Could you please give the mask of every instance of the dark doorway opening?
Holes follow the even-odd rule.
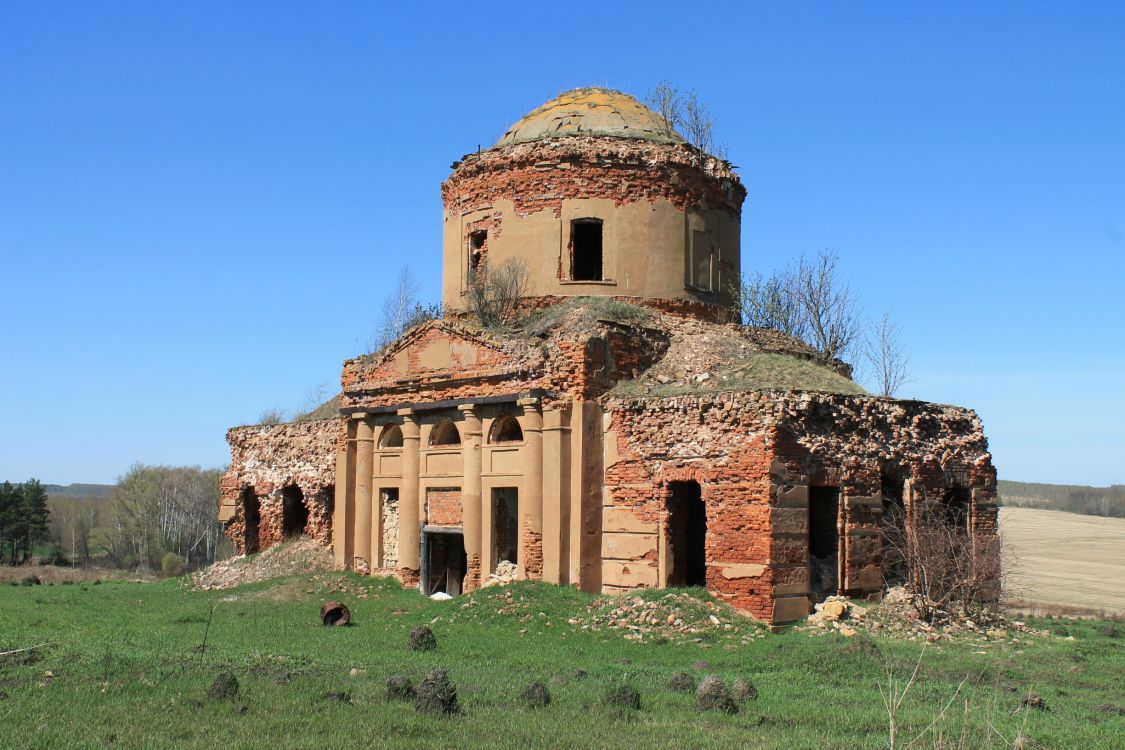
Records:
[[[462,592],[464,579],[467,569],[467,558],[464,546],[463,535],[460,530],[442,530],[424,530],[422,539],[423,549],[421,578],[424,594],[428,596],[441,592],[457,597]]]
[[[282,521],[283,533],[286,538],[298,536],[304,533],[306,528],[309,514],[308,509],[304,502],[303,494],[299,487],[292,484],[282,489],[282,504],[283,516]]]
[[[499,563],[505,561],[516,564],[518,560],[518,489],[513,487],[492,489],[492,503],[495,562]]]
[[[809,548],[810,592],[817,601],[838,593],[840,588],[839,573],[839,489],[835,487],[809,487]]]
[[[942,508],[945,522],[954,528],[967,529],[971,502],[971,492],[968,488],[961,486],[953,486],[944,492],[942,500]]]
[[[706,509],[702,500],[700,485],[694,481],[669,483],[671,493],[668,503],[668,530],[667,565],[669,586],[706,586],[706,538],[707,528]]]
[[[906,579],[904,481],[899,475],[884,471],[881,476],[882,510],[881,527],[882,555],[881,570],[885,584],[889,587],[903,583]]]
[[[601,221],[596,219],[583,219],[572,222],[572,279],[576,281],[603,281],[603,226]]]
[[[260,502],[253,490],[245,487],[241,492],[241,501],[244,519],[244,529],[243,546],[245,554],[257,553],[260,549]]]

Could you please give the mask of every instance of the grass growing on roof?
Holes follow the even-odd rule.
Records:
[[[179,581],[0,588],[0,652],[48,643],[30,656],[0,657],[0,747],[274,747],[297,748],[408,747],[779,747],[886,747],[886,717],[879,694],[888,666],[905,682],[923,647],[917,643],[870,637],[817,636],[795,631],[770,636],[751,620],[718,616],[732,627],[717,629],[713,637],[629,641],[619,629],[590,630],[568,622],[603,611],[602,597],[534,582],[487,589],[446,602],[431,601],[390,581],[333,572],[287,577],[222,591],[192,592]],[[955,738],[966,721],[970,747],[1004,746],[988,726],[1010,741],[1021,730],[1043,748],[1112,747],[1125,729],[1125,718],[1098,708],[1123,702],[1117,680],[1125,666],[1120,639],[1099,634],[1097,622],[1067,622],[1073,640],[1039,638],[988,645],[956,641],[928,647],[915,685],[899,718],[909,739],[923,731],[955,693],[958,701],[940,727]],[[695,712],[693,696],[668,689],[670,677],[680,671],[751,680],[760,694],[734,715]],[[437,667],[445,668],[457,688],[462,714],[449,718],[418,714],[411,705],[386,697],[386,680],[404,674],[416,685]],[[601,704],[606,691],[625,683],[641,691],[642,710],[627,713]],[[319,624],[319,606],[330,598],[346,602],[355,626],[328,629]],[[207,689],[224,670],[236,675],[241,691],[234,702],[208,699]],[[533,680],[549,686],[552,701],[531,713],[518,698]],[[416,652],[407,648],[410,629],[429,624],[438,639],[436,651]],[[1049,711],[1026,711],[1019,705],[1029,690],[1045,698]],[[657,601],[669,592],[647,591],[640,598]],[[698,606],[714,612],[703,595]]]

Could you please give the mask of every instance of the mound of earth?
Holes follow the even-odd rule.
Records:
[[[625,631],[624,639],[641,641],[654,636],[690,638],[716,632],[730,631],[738,625],[747,625],[748,619],[727,605],[700,598],[686,593],[669,593],[654,599],[628,595],[598,599],[588,605],[585,616],[570,618],[567,623],[585,630],[612,630]]]
[[[302,537],[294,541],[275,545],[260,553],[232,558],[218,562],[192,575],[192,582],[195,588],[201,590],[212,590],[225,589],[274,578],[318,571],[331,571],[335,568],[332,554],[329,549],[306,537]]]

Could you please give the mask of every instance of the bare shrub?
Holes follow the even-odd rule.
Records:
[[[815,349],[824,360],[839,359],[849,355],[861,339],[862,327],[855,297],[839,269],[837,252],[830,250],[821,250],[811,259],[801,256],[796,262],[766,278],[759,274],[741,277],[730,291],[735,302],[736,312],[745,326],[775,330],[800,339]]]
[[[909,358],[904,351],[900,339],[901,330],[899,325],[891,320],[889,313],[885,313],[879,322],[875,324],[868,339],[863,345],[863,355],[872,370],[872,376],[877,390],[882,396],[891,397],[907,382],[909,362]]]
[[[521,316],[521,300],[527,294],[528,274],[526,263],[516,258],[509,258],[493,269],[486,259],[476,268],[470,271],[466,297],[469,310],[475,315],[486,328],[503,328],[513,326]]]
[[[911,605],[921,620],[930,623],[940,623],[952,616],[967,617],[994,604],[1000,564],[998,543],[993,539],[974,535],[970,530],[967,518],[945,498],[916,498],[901,520],[893,518],[881,524],[886,558],[900,561],[905,573],[905,586]],[[886,509],[884,515],[904,513],[897,505]]]
[[[716,143],[714,136],[714,122],[707,106],[700,98],[695,90],[681,92],[677,86],[664,79],[648,93],[645,100],[649,107],[658,113],[664,121],[669,135],[679,130],[685,139],[693,146],[703,152],[725,159],[727,150],[725,146]]]
[[[260,425],[275,425],[283,423],[287,420],[287,416],[282,408],[274,407],[264,410],[259,416],[256,423]]]

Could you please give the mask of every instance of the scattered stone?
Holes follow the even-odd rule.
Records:
[[[669,689],[675,692],[694,692],[696,688],[695,678],[686,672],[677,672],[672,677],[669,683]]]
[[[459,712],[459,707],[456,687],[449,679],[446,671],[440,668],[431,671],[418,687],[415,702],[415,707],[418,712],[440,715],[452,715]]]
[[[547,707],[551,701],[551,697],[547,688],[543,683],[536,681],[528,685],[521,694],[521,701],[525,707],[533,709]]]
[[[1030,693],[1021,700],[1021,706],[1037,710],[1048,710],[1045,700],[1040,696],[1034,693]]]
[[[344,691],[338,691],[334,690],[328,692],[323,695],[323,700],[330,702],[335,702],[339,703],[350,704],[351,702],[350,694]]]
[[[388,699],[401,701],[414,700],[416,696],[415,690],[409,678],[399,675],[394,675],[387,679],[386,688],[386,694]]]
[[[518,578],[518,568],[516,564],[506,560],[498,563],[494,572],[490,574],[487,580],[482,584],[482,588],[491,586],[506,585],[515,582]]]
[[[349,673],[349,676],[354,677],[363,676],[367,674],[367,672],[365,669],[357,668],[352,668]]]
[[[350,611],[347,606],[337,601],[329,601],[322,606],[320,614],[323,626],[347,626],[350,622]]]
[[[433,632],[428,626],[421,625],[412,629],[410,633],[409,640],[411,650],[418,651],[428,651],[436,649],[437,645],[436,637]]]
[[[737,678],[732,685],[731,692],[732,696],[738,703],[742,703],[748,700],[756,700],[758,696],[758,691],[755,685],[751,682],[742,678]]]
[[[207,692],[208,697],[214,700],[228,700],[233,701],[237,699],[239,692],[239,683],[235,676],[230,672],[222,672],[215,679],[209,688]]]
[[[696,710],[701,712],[708,711],[718,711],[729,714],[736,714],[739,710],[737,703],[721,678],[715,675],[709,675],[701,683],[696,691],[695,700]]]
[[[194,587],[200,590],[214,590],[231,588],[255,582],[291,575],[303,575],[320,571],[332,571],[335,565],[331,549],[310,538],[304,537],[292,542],[272,545],[260,554],[243,555],[217,562],[191,576]],[[100,585],[100,579],[94,581],[94,585]]]

